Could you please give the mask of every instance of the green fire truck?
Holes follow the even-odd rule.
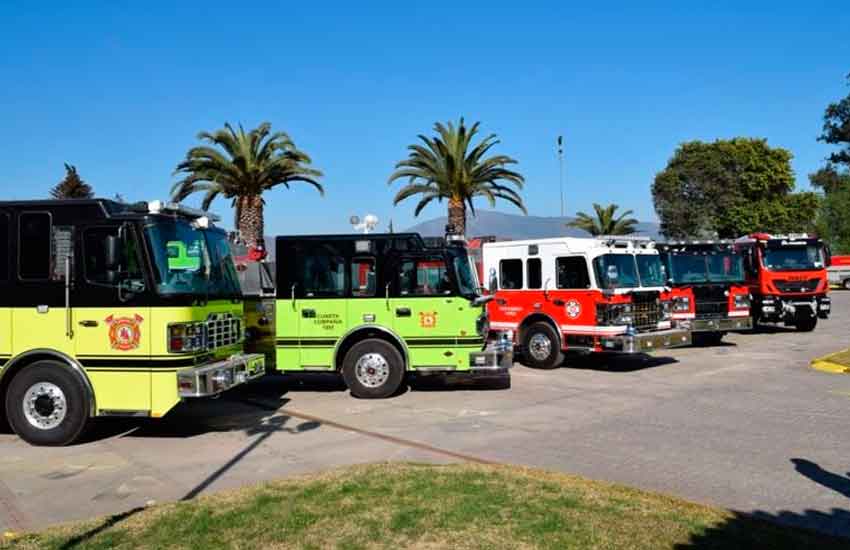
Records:
[[[427,374],[463,373],[471,375],[504,376],[512,364],[512,333],[489,331],[485,305],[489,298],[482,295],[464,243],[441,240],[428,242],[414,233],[282,237],[276,238],[273,299],[246,301],[249,337],[255,349],[268,351],[267,362],[283,373],[311,372],[339,372],[354,397],[381,398],[394,395],[408,373]]]
[[[162,201],[128,204],[98,199],[0,202],[0,396],[3,400],[6,420],[20,437],[33,444],[58,445],[69,444],[78,438],[92,417],[161,417],[182,400],[214,395],[265,373],[264,356],[243,354],[243,303],[226,233],[215,227],[209,214]]]

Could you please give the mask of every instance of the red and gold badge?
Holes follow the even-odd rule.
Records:
[[[144,321],[140,315],[135,315],[131,318],[127,317],[116,318],[111,315],[105,319],[109,329],[109,335],[110,343],[112,348],[120,351],[130,351],[138,348],[141,337],[140,324]]]
[[[420,326],[423,328],[434,328],[437,323],[437,312],[420,312]]]

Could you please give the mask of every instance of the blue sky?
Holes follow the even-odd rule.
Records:
[[[326,198],[304,185],[272,192],[267,198],[267,233],[347,231],[350,214],[376,213],[384,225],[391,217],[397,229],[412,225],[415,200],[393,208],[386,178],[418,133],[429,131],[434,122],[465,116],[501,136],[500,152],[516,157],[527,180],[525,198],[532,215],[559,214],[556,135],[565,135],[567,213],[589,209],[592,202],[614,202],[634,210],[641,220],[655,220],[649,186],[680,142],[753,135],[792,151],[799,188],[807,188],[807,174],[817,169],[831,149],[817,141],[826,104],[848,94],[845,77],[850,71],[850,11],[845,2],[720,2],[694,7],[695,2],[588,3],[402,2],[215,3],[159,2],[2,2],[0,12],[0,195],[16,199],[42,197],[63,175],[62,162],[72,162],[100,195],[139,200],[167,196],[173,170],[200,131],[218,128],[226,121],[253,126],[264,120],[289,133],[325,173]],[[420,216],[425,219],[444,214],[445,205],[434,203]],[[222,200],[213,209],[230,217],[228,204]]]

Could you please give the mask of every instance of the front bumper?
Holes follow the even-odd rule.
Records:
[[[645,353],[661,349],[666,349],[691,345],[691,330],[677,328],[668,330],[652,332],[601,337],[600,342],[603,351],[611,351],[625,353]]]
[[[184,398],[213,396],[253,379],[260,377],[265,373],[265,357],[260,354],[236,354],[227,359],[195,367],[180,370],[177,374],[179,397]]]
[[[690,321],[690,328],[692,332],[724,332],[744,330],[750,330],[753,326],[752,317],[728,317],[712,319],[697,319]]]
[[[761,300],[760,313],[761,319],[768,322],[792,322],[799,318],[811,318],[816,316],[824,319],[828,318],[831,311],[831,300],[829,296],[822,295],[810,297],[788,298],[776,296],[766,296]]]
[[[500,371],[506,371],[512,367],[513,363],[513,334],[508,332],[502,333],[494,331],[491,335],[484,350],[477,352],[473,352],[469,354],[469,365],[471,373],[485,374],[496,373]]]

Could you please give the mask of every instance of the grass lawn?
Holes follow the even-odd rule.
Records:
[[[414,548],[418,549],[517,548],[613,548],[656,549],[715,548],[826,549],[847,547],[849,543],[740,516],[727,511],[686,502],[678,499],[577,477],[508,466],[381,464],[337,470],[213,495],[182,503],[159,505],[124,515],[63,526],[5,541],[0,546],[15,548],[247,548]]]

